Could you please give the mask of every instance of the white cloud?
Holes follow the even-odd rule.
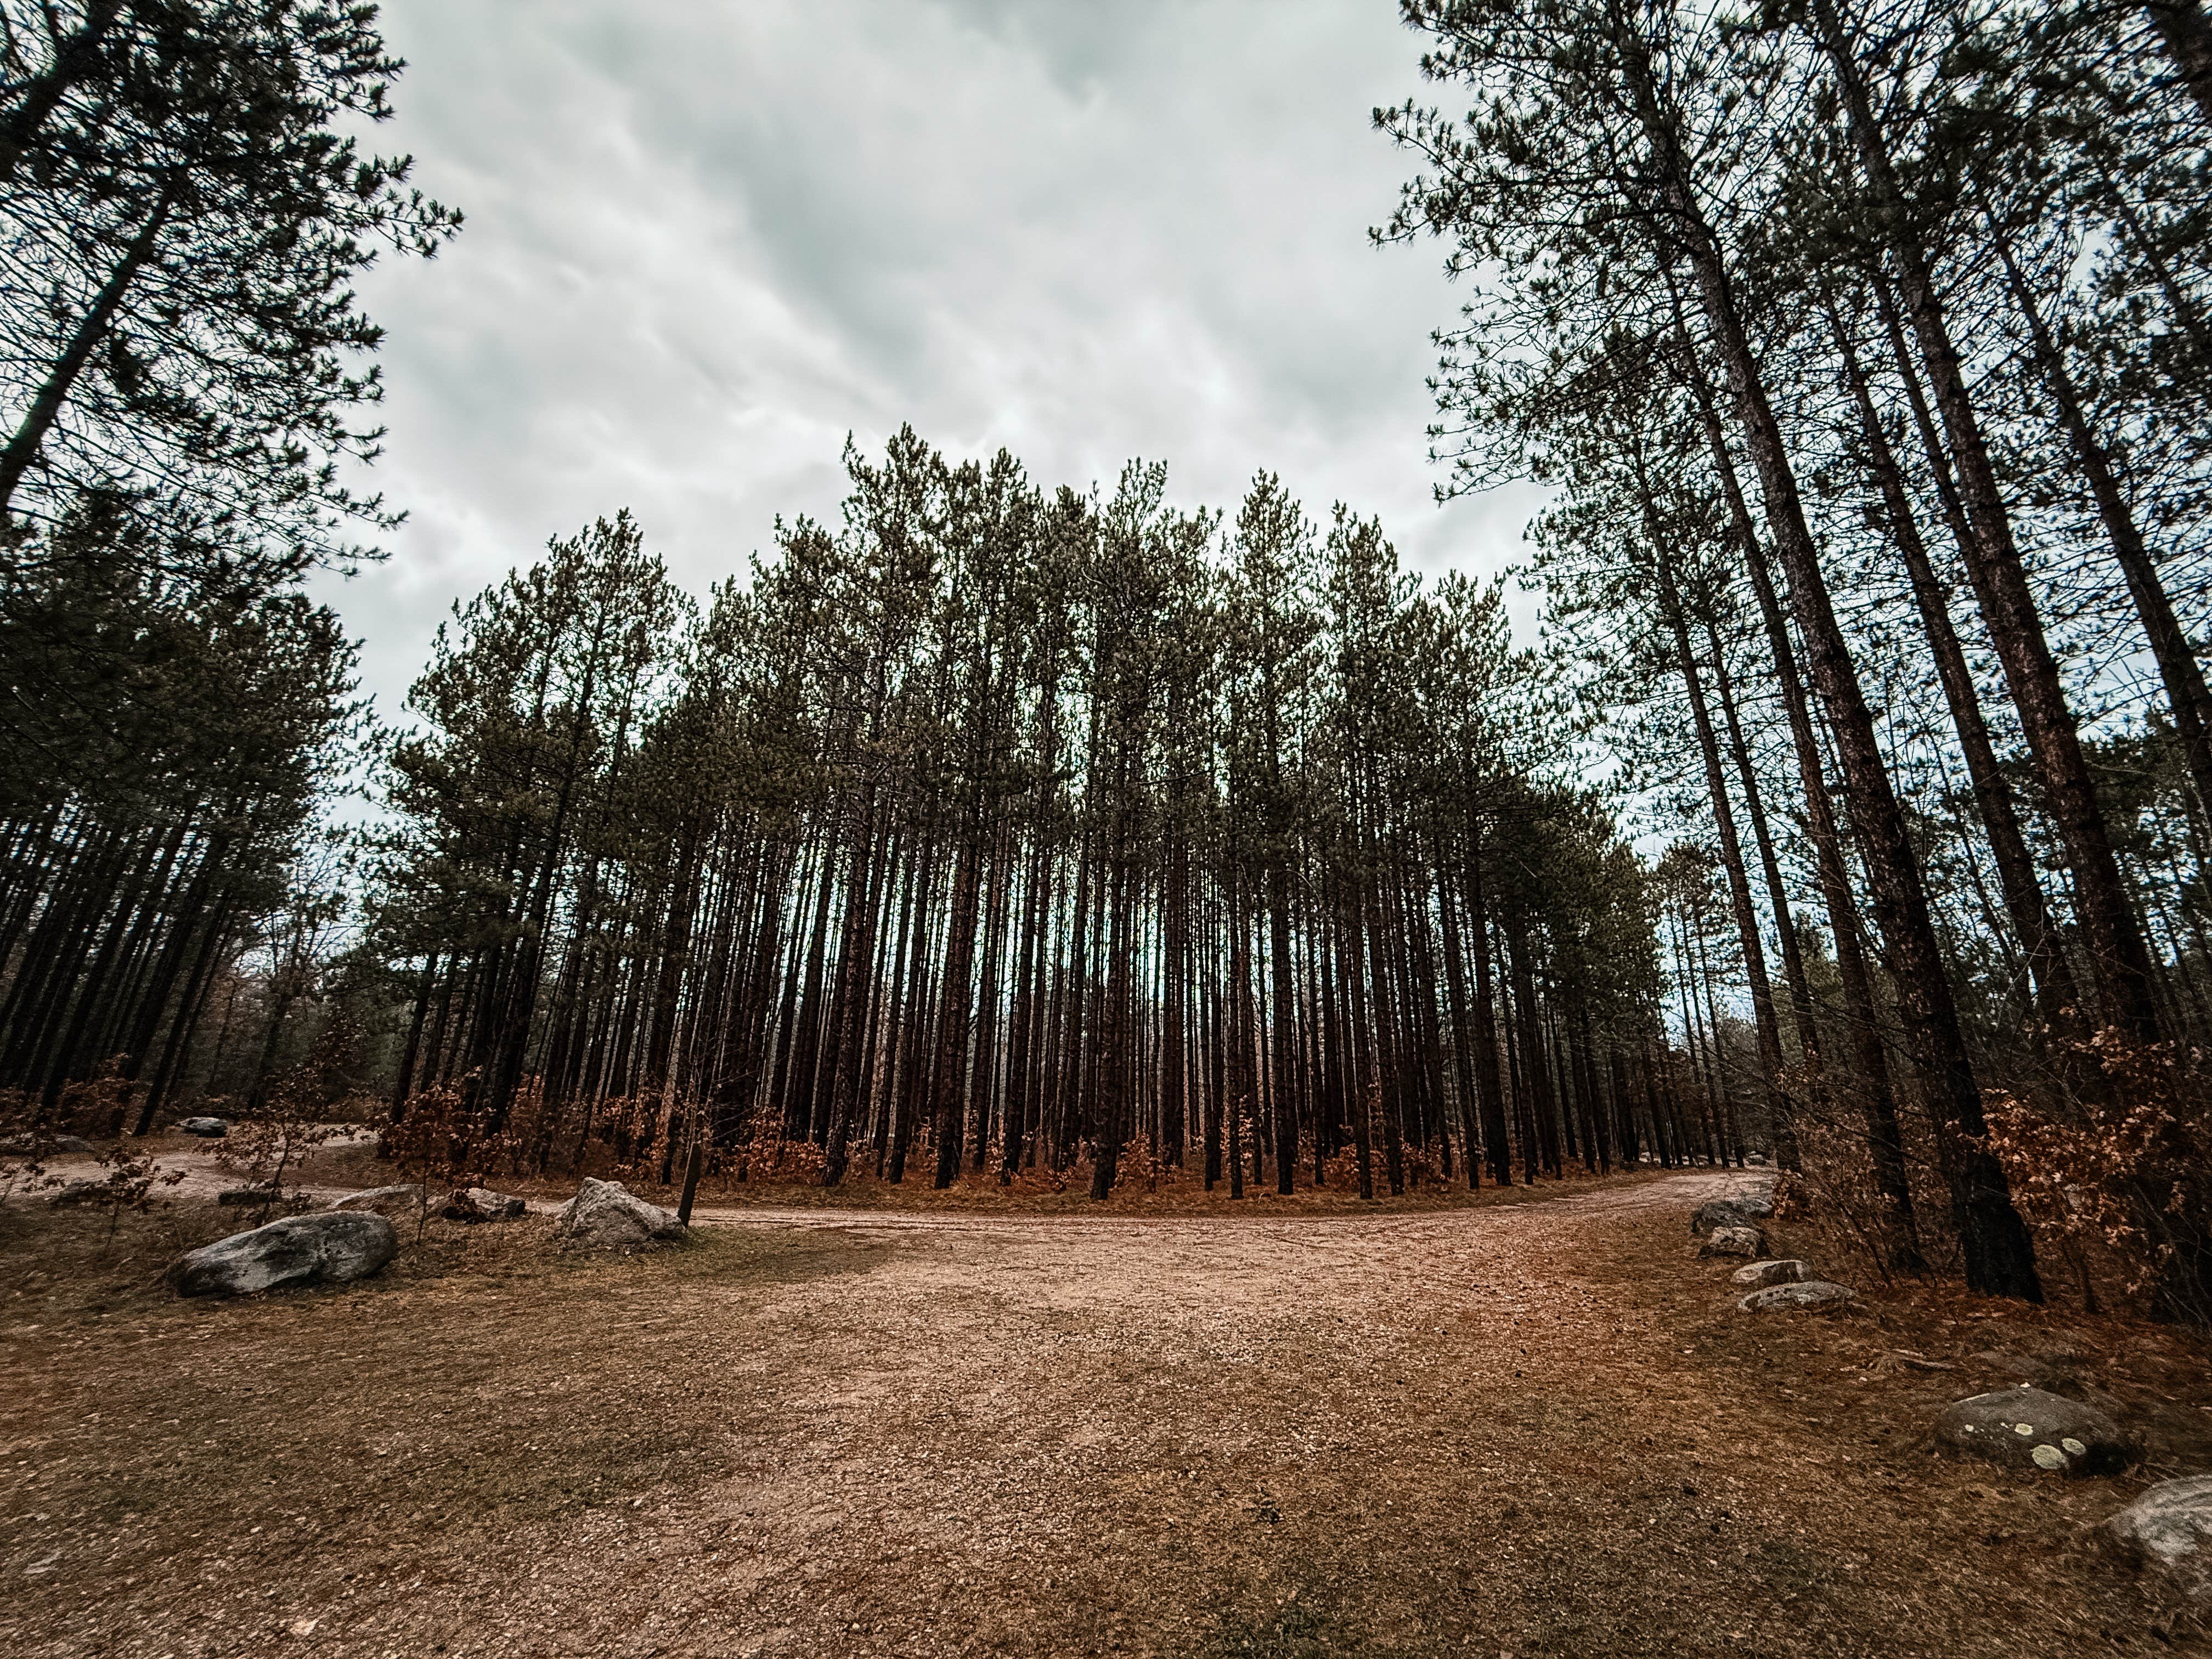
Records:
[[[383,12],[389,45],[411,63],[378,147],[414,151],[420,185],[468,214],[463,236],[436,261],[388,264],[363,284],[369,310],[385,326],[390,441],[375,483],[413,514],[390,559],[336,592],[350,624],[368,639],[368,684],[392,709],[447,605],[592,518],[629,506],[681,580],[700,591],[768,543],[774,516],[835,512],[845,433],[872,449],[904,420],[955,455],[1010,447],[1042,484],[1109,480],[1130,455],[1167,461],[1175,498],[1232,507],[1255,469],[1276,470],[1318,517],[1335,498],[1382,517],[1411,563],[1487,572],[1516,554],[1525,493],[1434,508],[1425,442],[1431,331],[1456,312],[1435,246],[1374,251],[1366,241],[1411,161],[1369,126],[1370,107],[1418,93],[1418,43],[1384,0],[1132,0],[1071,6],[1061,0],[562,0],[520,9],[487,0],[393,0]]]

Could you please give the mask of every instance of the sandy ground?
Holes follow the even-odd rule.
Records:
[[[469,1231],[442,1224],[374,1283],[217,1307],[163,1299],[149,1270],[191,1230],[180,1220],[103,1245],[91,1223],[44,1217],[0,1234],[1,1652],[12,1656],[913,1655],[2038,1655],[2208,1651],[2202,1626],[2166,1611],[2092,1547],[2088,1528],[2154,1477],[2212,1468],[2212,1404],[2202,1351],[2168,1331],[2072,1322],[1932,1291],[1877,1297],[1851,1317],[1754,1320],[1735,1311],[1723,1265],[1693,1259],[1685,1213],[1744,1177],[1700,1172],[1464,1211],[1308,1218],[929,1216],[811,1209],[705,1209],[692,1247],[629,1260],[557,1256],[543,1218]],[[1936,1455],[1924,1429],[1942,1401],[2030,1377],[2101,1401],[2145,1437],[2146,1463],[2117,1480],[2027,1480]]]

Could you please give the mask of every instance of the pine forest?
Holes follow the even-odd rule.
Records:
[[[1424,0],[1285,8],[768,7],[745,21],[587,4],[560,20],[299,0],[0,0],[0,1241],[23,1584],[0,1642],[17,1653],[436,1652],[1424,1654],[2178,1652],[2212,1632],[2212,13],[2198,0]],[[798,145],[913,179],[884,225],[750,183],[710,198],[764,247],[771,322],[705,310],[708,277],[631,248],[672,311],[538,331],[546,360],[691,375],[648,441],[618,411],[529,405],[550,377],[458,322],[588,290],[600,236],[709,234],[614,177],[636,165],[705,191],[729,145]],[[1203,408],[1123,403],[1094,297],[1155,244],[1214,329],[1188,372],[1251,378]],[[1304,382],[1350,389],[1425,339],[1427,425],[1389,442],[1416,496],[1338,500]],[[1068,307],[1049,349],[1013,300],[920,362],[984,222],[1011,251],[1074,243],[1095,273],[992,254],[1020,305]],[[854,307],[802,469],[746,447],[781,416],[754,401]],[[1269,214],[1377,281],[1446,280],[1430,313],[1329,292],[1339,267],[1237,264]],[[991,161],[957,207],[927,146],[975,143],[930,78],[1001,112]],[[547,449],[432,460],[409,428],[443,398],[437,433],[537,433]],[[514,158],[568,127],[594,167],[540,201]],[[114,1575],[150,1547],[217,1586],[201,1613]],[[392,1471],[356,1510],[296,1433]],[[1051,400],[992,391],[1006,362],[1037,351]],[[163,1400],[193,1401],[219,1442],[158,1427]],[[733,379],[716,336],[783,342]],[[258,1395],[215,1347],[282,1368]]]

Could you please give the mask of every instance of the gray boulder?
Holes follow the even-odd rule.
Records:
[[[2106,1474],[2127,1463],[2130,1449],[2115,1423],[2096,1408],[2025,1384],[1959,1401],[1940,1413],[1934,1430],[1938,1442],[1966,1454],[2013,1467],[2071,1474]]]
[[[1753,1152],[1746,1154],[1745,1160],[1747,1164],[1755,1167],[1763,1167],[1767,1162],[1765,1155],[1760,1152]]]
[[[419,1218],[427,1201],[427,1188],[420,1183],[386,1186],[353,1193],[327,1206],[331,1212],[368,1212],[395,1220]]]
[[[398,1248],[398,1234],[389,1219],[375,1213],[325,1212],[280,1219],[185,1254],[168,1269],[167,1280],[181,1296],[249,1294],[279,1287],[350,1281],[376,1273],[393,1257]]]
[[[456,1189],[441,1212],[446,1218],[471,1223],[517,1218],[527,1214],[527,1203],[523,1198],[479,1187]]]
[[[1765,1241],[1762,1231],[1754,1225],[1745,1223],[1717,1227],[1707,1237],[1698,1250],[1699,1257],[1726,1256],[1755,1258],[1764,1254]]]
[[[1846,1286],[1827,1281],[1813,1279],[1778,1285],[1754,1291],[1738,1300],[1739,1311],[1755,1314],[1777,1311],[1837,1310],[1854,1301],[1856,1294]]]
[[[1771,1216],[1773,1210],[1771,1193],[1764,1189],[1739,1193],[1702,1203],[1692,1215],[1689,1229],[1693,1235],[1702,1237],[1720,1227],[1747,1225]]]
[[[181,1133],[204,1138],[220,1138],[227,1136],[229,1126],[226,1121],[217,1117],[203,1115],[185,1118],[179,1121],[176,1127]]]
[[[47,1203],[53,1207],[74,1207],[95,1200],[109,1189],[105,1180],[81,1179],[72,1181],[49,1194]]]
[[[625,1252],[654,1248],[659,1243],[683,1237],[686,1230],[674,1213],[630,1194],[620,1184],[586,1177],[577,1194],[558,1212],[555,1235],[568,1247],[619,1249]]]
[[[2188,1599],[2212,1601],[2212,1475],[2199,1475],[2163,1481],[2147,1489],[2136,1501],[2106,1521],[2102,1530],[2106,1540],[2124,1559],[2159,1576]]]
[[[1731,1200],[1714,1200],[1702,1204],[1693,1212],[1690,1220],[1690,1231],[1693,1236],[1703,1237],[1720,1227],[1742,1225],[1751,1218],[1747,1212],[1738,1207]]]
[[[1800,1259],[1774,1259],[1754,1261],[1736,1270],[1731,1276],[1733,1283],[1750,1291],[1812,1280],[1814,1274],[1808,1263]]]

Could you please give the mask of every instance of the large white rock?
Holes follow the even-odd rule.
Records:
[[[632,1194],[620,1184],[586,1177],[575,1196],[558,1212],[555,1236],[569,1246],[632,1251],[653,1248],[658,1243],[683,1237],[686,1230],[673,1212]]]
[[[2104,1522],[2104,1536],[2124,1557],[2163,1578],[2189,1598],[2212,1601],[2212,1474],[2165,1480],[2148,1488],[2133,1503]]]
[[[393,1257],[398,1249],[398,1233],[388,1219],[374,1212],[324,1212],[286,1218],[186,1253],[169,1267],[167,1279],[179,1295],[244,1295],[283,1286],[349,1281],[376,1273]]]
[[[1958,1401],[1940,1413],[1934,1430],[1938,1442],[1971,1455],[2023,1468],[2071,1474],[2105,1473],[2124,1466],[2130,1452],[2124,1436],[2110,1418],[2093,1407],[2024,1384]]]
[[[219,1138],[227,1136],[229,1126],[226,1121],[217,1117],[203,1115],[184,1118],[175,1126],[182,1133],[204,1138]]]

